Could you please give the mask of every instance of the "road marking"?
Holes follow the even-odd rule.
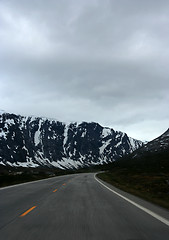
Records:
[[[127,198],[120,194],[108,187],[96,178],[96,173],[94,176],[95,180],[105,187],[106,188],[115,194],[127,201],[132,204],[138,208],[142,210],[153,217],[160,221],[168,226],[169,226],[169,220],[166,219],[146,208],[145,208],[142,206]]]
[[[20,217],[24,217],[26,215],[35,208],[37,207],[35,206],[33,206],[33,207],[27,210],[27,211],[20,215]]]
[[[58,190],[56,189],[52,192],[56,192]]]

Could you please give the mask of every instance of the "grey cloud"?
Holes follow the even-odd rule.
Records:
[[[125,131],[134,137],[142,139],[146,137],[149,140],[158,135],[168,127],[169,112],[167,106],[169,92],[168,69],[169,55],[168,45],[169,39],[168,27],[169,21],[169,1],[141,1],[135,0],[101,1],[97,0],[89,1],[76,0],[64,1],[23,1],[0,1],[0,8],[0,70],[1,108],[12,111],[16,111],[22,114],[40,115],[59,118],[64,121],[94,121]]]

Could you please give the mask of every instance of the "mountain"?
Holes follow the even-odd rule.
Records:
[[[92,123],[83,122],[79,124],[73,123],[68,124],[52,119],[36,117],[26,117],[2,111],[0,114],[0,164],[6,166],[21,167],[35,167],[42,166],[55,167],[63,169],[76,168],[107,163],[112,162],[121,157],[132,152],[142,146],[142,142],[129,137],[124,133],[105,127],[103,127],[97,123],[91,122]]]
[[[138,156],[144,155],[148,153],[150,154],[151,153],[159,153],[167,151],[169,148],[169,128],[167,131],[162,134],[162,135],[151,141],[146,144],[143,145],[142,148],[139,149],[132,154],[134,154],[133,158],[140,157]]]
[[[160,136],[144,145],[138,149],[124,157],[117,163],[115,164],[119,166],[119,167],[123,167],[135,169],[139,169],[142,171],[151,171],[149,172],[155,171],[160,173],[161,172],[168,172],[169,170],[169,129]]]

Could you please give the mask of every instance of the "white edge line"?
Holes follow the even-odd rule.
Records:
[[[153,217],[160,221],[168,226],[169,226],[169,221],[166,219],[157,214],[146,208],[145,208],[142,206],[127,198],[120,194],[108,187],[96,178],[96,173],[94,176],[95,180],[105,187],[106,188],[115,194],[127,201],[132,204],[138,208],[142,210]]]

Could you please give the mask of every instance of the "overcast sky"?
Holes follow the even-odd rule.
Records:
[[[94,121],[106,126],[125,132],[130,136],[142,140],[151,140],[164,132],[169,126],[169,0],[159,0],[47,0],[0,0],[0,109],[24,115],[44,116],[57,119],[61,121]]]

